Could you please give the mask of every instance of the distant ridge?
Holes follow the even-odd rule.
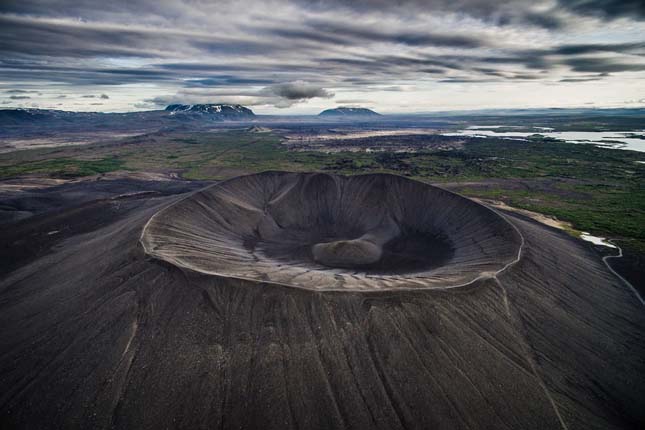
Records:
[[[240,105],[220,104],[196,104],[192,105],[174,104],[166,106],[165,111],[168,111],[172,115],[179,113],[182,114],[195,114],[214,115],[223,119],[234,119],[232,120],[252,118],[256,116],[252,110]]]
[[[325,117],[368,117],[381,116],[372,110],[365,108],[355,107],[339,107],[337,108],[324,110],[318,115]]]
[[[140,130],[144,128],[173,129],[180,127],[198,128],[210,124],[231,121],[254,121],[257,117],[251,110],[243,106],[237,105],[211,104],[191,105],[172,104],[161,110],[115,113],[89,112],[78,112],[44,109],[26,109],[22,108],[8,109],[0,109],[0,136],[15,135],[23,136],[27,133],[57,133],[69,131],[134,130]]]

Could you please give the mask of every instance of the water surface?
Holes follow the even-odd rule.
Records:
[[[445,136],[497,137],[509,139],[514,139],[523,140],[527,137],[537,134],[565,141],[570,143],[591,144],[601,147],[632,150],[641,152],[645,152],[645,139],[631,137],[627,137],[633,134],[640,135],[645,134],[645,130],[633,131],[608,131],[600,132],[578,131],[566,131],[558,132],[548,128],[539,128],[539,132],[519,132],[511,131],[499,132],[494,129],[503,128],[507,128],[507,126],[497,126],[471,126],[464,130],[455,132],[441,133]]]

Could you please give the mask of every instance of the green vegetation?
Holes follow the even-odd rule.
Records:
[[[576,229],[629,241],[628,245],[645,253],[645,165],[634,162],[645,159],[645,154],[553,141],[536,136],[527,142],[498,139],[478,139],[467,142],[461,149],[412,153],[394,153],[342,152],[334,153],[289,151],[277,135],[270,133],[250,133],[243,130],[211,133],[178,133],[147,136],[113,144],[68,147],[22,151],[0,155],[0,177],[4,178],[28,174],[36,174],[58,177],[84,176],[119,170],[177,173],[186,179],[217,180],[241,174],[267,170],[322,171],[349,174],[389,172],[432,183],[450,183],[451,188],[466,195],[503,201],[512,206],[547,214],[572,223]]]
[[[633,188],[611,187],[599,185],[581,185],[571,186],[559,184],[552,190],[534,191],[507,189],[498,187],[490,189],[480,189],[466,186],[457,190],[462,194],[474,197],[503,201],[510,206],[549,215],[572,224],[576,230],[590,232],[603,236],[623,239],[629,247],[641,253],[645,253],[645,197],[645,188]],[[570,187],[585,194],[573,193],[569,195],[560,191]]]
[[[68,178],[89,176],[123,169],[123,161],[114,157],[110,157],[97,160],[82,160],[66,158],[57,158],[49,160],[26,162],[15,165],[4,166],[0,167],[0,178],[4,178],[18,176],[26,174],[45,174],[51,177],[58,178]]]

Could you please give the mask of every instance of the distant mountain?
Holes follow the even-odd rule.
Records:
[[[172,104],[166,107],[165,111],[170,112],[171,115],[180,114],[205,115],[212,116],[219,119],[230,120],[249,119],[255,117],[255,115],[252,110],[240,105],[218,104],[198,104],[192,105]]]
[[[179,121],[164,111],[131,112],[121,113],[78,112],[44,109],[0,109],[0,137],[11,137],[41,135],[41,136],[72,132],[132,131],[137,130],[161,129],[165,127],[175,127],[187,121]]]
[[[339,107],[337,108],[324,110],[318,115],[325,117],[370,117],[379,116],[381,115],[369,109],[365,108]]]
[[[211,126],[215,123],[226,121],[251,121],[256,118],[255,114],[249,109],[239,105],[208,104],[200,105],[185,105],[173,104],[162,110],[116,113],[86,112],[75,112],[45,109],[0,109],[0,137],[47,133],[52,134],[64,132],[118,130],[146,130],[150,129],[165,130],[173,130],[187,127],[191,129]]]
[[[42,109],[26,109],[18,108],[16,109],[0,109],[0,125],[18,125],[26,123],[32,123],[40,121],[55,120],[62,122],[66,122],[77,118],[81,118],[85,119],[89,117],[98,116],[103,114],[92,112],[93,113],[81,112],[72,112],[56,110]]]

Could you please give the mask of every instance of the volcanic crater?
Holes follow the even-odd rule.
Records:
[[[517,230],[500,215],[477,203],[436,187],[389,174],[345,176],[316,173],[266,172],[232,179],[197,192],[157,213],[146,225],[141,240],[148,254],[178,266],[213,275],[266,282],[314,290],[369,290],[453,288],[499,273],[519,258],[522,239]]]

